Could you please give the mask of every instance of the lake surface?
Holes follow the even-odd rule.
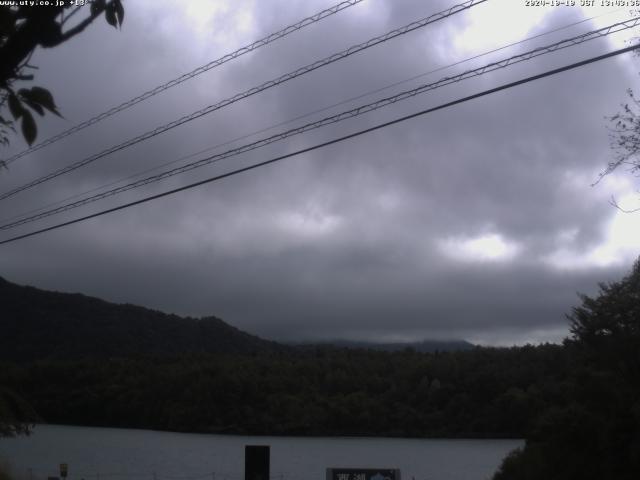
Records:
[[[389,468],[401,468],[402,480],[489,480],[507,453],[523,444],[517,440],[425,440],[417,439],[308,437],[261,437],[172,433],[141,430],[39,425],[32,436],[0,440],[0,461],[8,461],[17,480],[39,480],[58,475],[58,465],[66,462],[69,466],[68,480],[244,480],[244,445],[271,445],[271,480],[324,480],[326,467]]]

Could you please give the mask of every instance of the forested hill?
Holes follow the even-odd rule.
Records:
[[[62,359],[149,356],[171,356],[192,353],[247,353],[269,352],[285,348],[276,343],[264,340],[239,330],[214,317],[198,319],[181,317],[129,304],[116,304],[79,294],[59,293],[11,283],[0,277],[0,360],[26,361],[41,359]]]
[[[0,282],[0,299],[4,310],[0,322],[0,355],[24,358],[45,351],[51,358],[29,362],[0,361],[0,432],[23,432],[33,419],[53,423],[219,433],[285,435],[359,435],[437,437],[527,437],[525,446],[507,457],[494,480],[572,479],[637,480],[640,465],[640,259],[629,275],[618,282],[600,285],[599,297],[580,296],[582,302],[569,313],[570,335],[562,344],[500,348],[475,347],[464,351],[421,353],[412,348],[394,351],[326,346],[279,350],[274,345],[238,331],[216,319],[200,320],[182,319],[137,307],[114,305],[84,296],[57,294]],[[202,354],[155,358],[85,358],[64,361],[55,357],[75,348],[75,353],[113,350],[116,341],[118,351],[178,352],[180,348],[201,348]],[[272,350],[263,355],[235,355],[235,351],[249,351],[253,346]],[[100,336],[98,341],[87,337],[87,331]],[[206,353],[210,343],[220,351]],[[32,349],[16,347],[34,344]]]

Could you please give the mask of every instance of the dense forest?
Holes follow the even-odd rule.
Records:
[[[103,351],[90,355],[55,355],[55,348],[29,360],[20,354],[0,361],[0,425],[22,425],[29,421],[198,432],[299,435],[364,435],[434,437],[526,437],[526,446],[507,457],[495,479],[636,479],[640,473],[640,262],[636,262],[630,274],[619,282],[601,285],[598,298],[582,297],[582,303],[569,314],[571,335],[563,344],[501,348],[475,348],[444,352],[420,352],[410,348],[395,351],[329,346],[284,347],[224,327],[211,337],[206,350],[198,342],[192,352],[186,340],[181,353],[150,351],[105,356]],[[232,351],[223,347],[228,332],[238,341]],[[189,329],[198,328],[198,320],[187,319]],[[120,329],[134,328],[117,323]],[[125,312],[137,307],[123,306]]]
[[[193,355],[171,358],[52,361],[0,364],[0,382],[29,400],[44,421],[69,424],[129,427],[201,432],[225,432],[258,434],[379,435],[451,437],[521,437],[527,432],[531,418],[551,404],[564,403],[567,360],[561,346],[549,346],[506,349],[479,349],[471,351],[427,354],[412,352],[385,352],[318,347],[312,351],[251,355]]]
[[[199,319],[183,318],[131,305],[118,305],[82,295],[52,292],[16,285],[0,278],[0,296],[5,314],[0,320],[0,411],[4,404],[5,418],[37,417],[43,422],[187,431],[268,434],[431,436],[444,437],[523,437],[532,418],[559,395],[567,373],[566,358],[561,347],[552,345],[506,349],[475,348],[467,342],[420,342],[404,348],[397,344],[371,344],[339,341],[337,345],[309,345],[285,346],[246,334],[213,317]]]

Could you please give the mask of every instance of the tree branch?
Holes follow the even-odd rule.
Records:
[[[82,6],[77,6],[72,12],[62,19],[61,24],[62,25],[63,25],[79,11],[82,9]]]
[[[96,7],[96,10],[92,13],[84,20],[77,25],[66,32],[60,34],[60,42],[50,46],[55,46],[69,39],[85,30],[87,26],[88,26],[110,6],[113,2],[113,0],[106,4]]]
[[[614,196],[613,195],[609,201],[610,204],[619,210],[624,213],[634,213],[640,211],[640,207],[633,209],[630,210],[624,209],[619,205]]]

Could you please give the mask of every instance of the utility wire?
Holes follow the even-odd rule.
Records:
[[[346,135],[261,162],[170,190],[75,219],[0,241],[0,245],[2,245],[50,231],[115,212],[203,185],[284,160],[301,154],[306,153],[372,132],[399,123],[424,115],[441,110],[501,91],[584,66],[640,48],[637,44],[604,54],[531,76],[452,101],[386,122]]]
[[[32,146],[27,149],[8,158],[3,162],[7,165],[28,154],[52,144],[62,139],[143,101],[212,69],[282,38],[290,34],[322,20],[343,10],[359,3],[364,0],[345,0],[331,7],[312,15],[237,50],[221,57],[169,81],[162,85],[158,86],[91,118]]]
[[[578,21],[550,30],[541,33],[467,58],[387,85],[341,101],[263,128],[180,157],[139,172],[64,198],[41,207],[23,212],[0,220],[0,224],[32,214],[46,210],[69,201],[132,179],[162,168],[237,142],[268,131],[334,108],[418,79],[468,62],[530,41],[545,36],[588,22],[598,18],[616,13],[625,9],[621,8]]]
[[[392,96],[333,115],[229,150],[140,180],[36,214],[8,223],[0,225],[0,230],[7,230],[57,214],[158,181],[265,146],[269,144],[331,124],[362,115],[429,91],[464,80],[475,77],[550,53],[614,33],[632,28],[640,23],[640,17],[614,24],[604,28],[589,32],[517,55],[471,70],[405,91]]]
[[[449,17],[460,12],[487,1],[488,0],[469,0],[445,10],[386,33],[312,63],[226,99],[182,117],[169,123],[112,147],[43,176],[35,180],[0,195],[0,201],[10,197],[18,193],[75,170],[106,156],[158,135],[176,127],[225,107],[231,104],[335,62],[372,47]]]

